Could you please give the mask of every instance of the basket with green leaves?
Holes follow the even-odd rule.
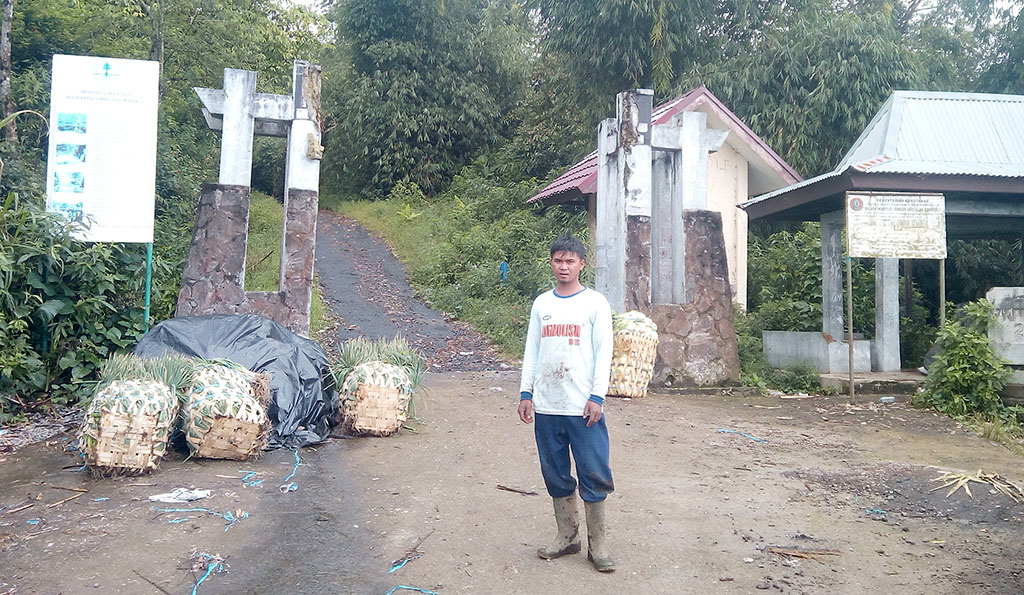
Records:
[[[337,380],[340,391],[340,413],[343,429],[351,433],[362,435],[385,436],[393,434],[403,426],[414,410],[414,396],[422,380],[426,359],[403,339],[369,341],[361,337],[346,342],[341,347],[338,359],[332,365],[331,370]]]
[[[193,457],[243,460],[259,455],[267,444],[271,424],[267,412],[267,405],[270,396],[269,377],[264,373],[255,373],[234,362],[220,359],[199,362],[183,408],[182,428]]]
[[[633,310],[622,314],[613,313],[613,356],[610,374],[608,395],[623,397],[646,397],[647,387],[652,377],[659,339],[656,324],[641,312]]]
[[[178,356],[168,356],[152,360],[145,360],[129,355],[115,354],[101,367],[99,384],[87,407],[79,437],[86,464],[95,476],[130,475],[155,470],[166,452],[168,440],[173,430],[179,406],[178,392],[191,381],[192,361]]]

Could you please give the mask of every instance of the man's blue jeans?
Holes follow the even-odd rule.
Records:
[[[571,495],[576,490],[577,482],[571,473],[570,450],[577,470],[581,498],[587,502],[602,502],[614,488],[609,462],[609,438],[604,416],[596,423],[588,428],[582,416],[535,414],[535,433],[542,473],[549,495],[553,498],[562,498]]]

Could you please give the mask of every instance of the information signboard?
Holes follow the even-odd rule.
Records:
[[[915,193],[846,192],[846,210],[848,254],[853,257],[923,259],[946,259],[945,204],[943,194]]]
[[[159,67],[158,62],[83,56],[53,55],[47,178],[47,209],[84,224],[77,239],[94,242],[153,242]]]

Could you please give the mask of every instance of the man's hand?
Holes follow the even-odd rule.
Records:
[[[603,406],[588,400],[585,406],[583,416],[586,420],[586,426],[590,427],[599,421],[603,414]]]
[[[524,423],[528,424],[533,422],[533,401],[529,399],[521,399],[518,406],[518,413],[520,420]]]

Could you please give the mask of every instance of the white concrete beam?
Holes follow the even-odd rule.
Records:
[[[599,125],[598,140],[598,170],[597,207],[595,243],[595,288],[606,297],[612,309],[620,312],[624,311],[625,301],[625,249],[626,221],[624,199],[617,191],[618,185],[618,167],[616,153],[618,145],[617,123],[616,119],[606,119]]]

